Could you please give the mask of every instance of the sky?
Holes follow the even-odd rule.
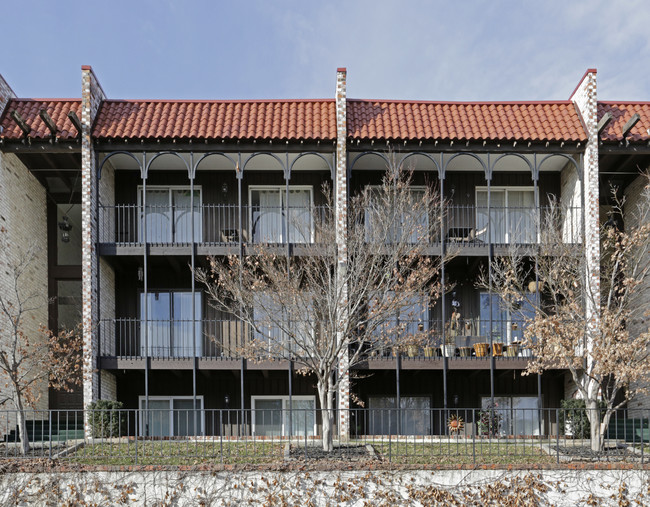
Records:
[[[419,0],[299,1],[134,0],[72,1],[3,0],[1,29],[4,49],[0,54],[0,72],[19,97],[80,97],[82,65],[91,65],[109,99],[216,99],[333,98],[337,67],[348,68],[347,89],[349,98],[441,100],[567,100],[587,68],[598,68],[598,100],[650,100],[650,0],[423,1]]]

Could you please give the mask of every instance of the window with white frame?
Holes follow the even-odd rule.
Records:
[[[313,312],[310,306],[301,309],[294,306],[290,309],[282,305],[267,293],[259,293],[254,296],[253,317],[255,324],[253,334],[260,351],[274,357],[282,357],[290,355],[304,355],[313,339],[315,331]],[[299,296],[298,301],[303,301]]]
[[[480,321],[479,331],[481,336],[489,336],[491,328],[493,340],[507,344],[524,341],[524,333],[529,321],[535,317],[535,294],[523,296],[509,305],[505,305],[499,294],[484,292],[480,292]]]
[[[509,435],[527,436],[540,434],[540,425],[538,399],[536,396],[516,396],[505,395],[503,396],[494,396],[494,409],[500,416],[499,436]],[[490,408],[491,396],[481,397],[482,409],[485,410]]]
[[[249,186],[250,216],[249,214],[250,236],[255,243],[311,243],[313,239],[313,223],[312,219],[313,191],[312,186],[289,186],[288,196],[285,186]]]
[[[397,409],[395,396],[370,396],[369,401],[369,411],[368,432],[372,435],[387,435],[391,434],[410,435],[426,435],[431,434],[430,398],[423,396],[400,396],[400,410]]]
[[[400,204],[400,211],[392,217],[388,217],[384,208],[386,204],[379,201],[380,186],[370,186],[371,197],[369,205],[365,211],[365,220],[366,242],[373,242],[394,243],[405,239],[411,244],[428,238],[429,228],[429,219],[428,214],[425,210],[411,211],[405,211],[411,208],[407,203]],[[409,197],[412,204],[422,201],[425,194],[426,187],[414,186],[409,189]],[[390,220],[389,224],[380,224],[379,220]]]
[[[291,432],[291,436],[316,436],[316,402],[314,396],[292,396],[290,405],[288,396],[251,396],[253,413],[253,434],[257,436],[278,437],[288,436]]]
[[[194,292],[194,314],[192,314],[192,291],[153,291],[145,293],[140,293],[140,316],[141,322],[140,347],[142,356],[157,357],[200,357],[202,353],[201,303],[202,301],[201,292]]]
[[[193,396],[149,396],[148,409],[146,396],[139,396],[139,403],[141,411],[139,416],[140,422],[140,434],[145,436],[166,437],[205,435],[203,411],[203,396],[197,396],[195,410],[192,409],[193,401]]]
[[[476,237],[486,243],[490,239],[492,243],[503,244],[517,243],[522,245],[536,242],[537,237],[538,217],[534,187],[502,187],[496,186],[490,188],[490,200],[488,212],[488,187],[476,187]],[[488,230],[492,231],[488,238]]]
[[[201,187],[194,187],[194,206],[192,210],[192,197],[191,186],[147,186],[146,190],[141,185],[138,189],[138,205],[140,210],[139,229],[139,242],[160,243],[190,243],[192,239],[192,222],[194,226],[194,238],[197,243],[202,242],[202,221],[201,217],[202,201],[202,194]]]

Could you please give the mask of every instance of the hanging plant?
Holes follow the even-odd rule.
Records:
[[[447,424],[450,435],[457,435],[463,430],[464,426],[464,422],[462,417],[455,414],[451,414],[448,419]]]

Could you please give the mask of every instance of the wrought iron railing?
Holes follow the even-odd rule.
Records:
[[[613,413],[600,443],[592,450],[588,412],[583,408],[517,408],[514,401],[492,406],[488,402],[481,408],[429,408],[428,398],[424,397],[419,407],[371,407],[334,411],[333,416],[333,452],[320,453],[326,412],[315,407],[315,396],[305,407],[274,409],[262,405],[252,408],[194,409],[190,408],[178,409],[148,401],[141,397],[141,409],[115,409],[75,411],[24,411],[25,433],[21,434],[18,424],[18,411],[0,410],[0,459],[47,458],[86,464],[194,464],[277,464],[288,460],[347,459],[352,455],[364,463],[375,461],[418,465],[461,464],[547,464],[575,461],[622,461],[645,464],[650,438],[650,411],[619,409]],[[599,424],[605,416],[603,408],[592,411],[594,424]],[[20,442],[29,439],[29,451],[23,455]],[[394,404],[394,398],[385,398],[386,405]]]

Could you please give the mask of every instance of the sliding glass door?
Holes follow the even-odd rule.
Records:
[[[172,243],[190,243],[192,238],[192,222],[194,222],[194,238],[197,243],[202,242],[201,197],[201,188],[194,188],[194,210],[192,210],[192,195],[190,187],[163,187],[155,186],[146,188],[146,203],[143,210],[142,206],[145,201],[142,187],[139,188],[139,204],[141,216],[139,223],[139,241],[157,244]]]
[[[251,207],[249,220],[252,240],[257,243],[309,243],[313,241],[312,210],[312,187],[289,187],[288,199],[285,186],[269,186],[261,187],[251,186],[249,190],[249,200]]]
[[[192,293],[181,291],[157,291],[140,294],[141,344],[141,355],[146,355],[150,357],[193,357],[202,355],[201,298],[201,292],[194,293],[194,316],[192,316]],[[145,304],[147,309],[147,313],[145,321]]]
[[[530,188],[520,188],[492,187],[490,191],[490,204],[488,213],[488,193],[487,188],[480,188],[476,190],[476,237],[485,242],[490,241],[497,244],[508,244],[513,243],[524,244],[535,243],[537,236],[537,214],[534,189]],[[488,238],[488,225],[491,232]]]

